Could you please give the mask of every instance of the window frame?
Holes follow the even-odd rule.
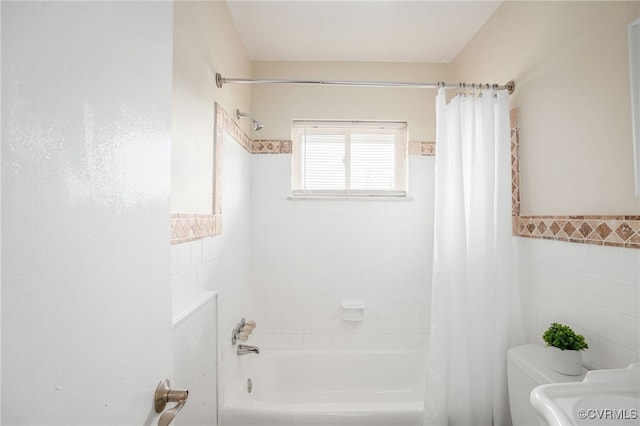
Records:
[[[407,153],[408,139],[407,122],[401,121],[396,121],[312,120],[292,120],[292,149],[291,192],[292,198],[334,198],[382,198],[386,197],[401,198],[407,198],[408,178]],[[310,131],[314,134],[335,134],[340,131],[344,135],[345,157],[345,189],[308,189],[302,188],[302,175],[301,136]],[[351,163],[350,159],[351,147],[351,135],[364,133],[381,134],[395,134],[394,155],[394,189],[351,189]]]

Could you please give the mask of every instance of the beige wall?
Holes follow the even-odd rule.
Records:
[[[409,140],[435,141],[435,112],[434,101],[435,91],[426,89],[346,87],[336,86],[268,85],[254,85],[252,99],[252,112],[265,126],[261,131],[252,133],[253,139],[291,139],[291,119],[368,119],[409,121]],[[343,80],[419,82],[433,82],[451,79],[451,66],[447,64],[392,63],[335,62],[253,62],[253,78]]]
[[[519,107],[521,159],[521,215],[640,214],[640,201],[634,194],[627,36],[627,24],[640,16],[640,2],[512,2],[504,3],[453,62],[455,80],[503,82],[514,78],[517,88],[511,100],[512,107]]]
[[[173,213],[191,213],[212,214],[214,102],[218,102],[229,114],[237,109],[246,110],[250,108],[251,86],[227,85],[220,89],[215,86],[215,72],[249,78],[251,71],[251,63],[242,44],[225,2],[204,2],[176,1],[174,11],[173,109],[172,150],[172,174],[171,201]],[[244,131],[249,132],[248,123],[241,122]]]

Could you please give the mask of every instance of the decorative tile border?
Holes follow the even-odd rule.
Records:
[[[253,154],[292,154],[292,140],[255,140],[251,142],[251,147],[250,152]]]
[[[178,244],[220,234],[222,230],[222,197],[221,175],[223,152],[223,132],[226,132],[248,152],[251,153],[252,141],[241,129],[233,118],[221,108],[219,104],[215,103],[214,110],[214,148],[215,154],[213,199],[212,214],[200,214],[180,213],[171,215],[171,244]]]
[[[519,235],[519,223],[518,218],[520,214],[520,194],[519,185],[520,181],[519,177],[519,135],[518,112],[517,108],[510,110],[510,131],[511,153],[512,183],[512,235],[517,236]]]
[[[518,222],[518,235],[521,237],[547,239],[579,243],[635,248],[640,248],[640,216],[606,216],[520,216]]]
[[[517,109],[512,109],[510,113],[511,131],[510,129],[511,143],[511,156],[512,178],[512,216],[520,216],[520,188],[519,155],[519,128],[517,119],[518,115]]]
[[[410,155],[431,156],[435,156],[435,142],[415,141],[409,141],[408,148],[408,154]]]
[[[250,143],[251,148],[250,151],[253,154],[292,154],[292,140],[255,140]],[[435,156],[435,142],[415,141],[410,141],[408,144],[408,155]]]
[[[251,140],[242,130],[237,124],[235,119],[227,113],[216,103],[216,141],[222,141],[221,137],[217,138],[219,132],[225,131],[248,152],[251,152]]]
[[[222,224],[221,215],[191,214],[171,214],[171,244],[177,244],[191,241],[214,235],[220,234]]]

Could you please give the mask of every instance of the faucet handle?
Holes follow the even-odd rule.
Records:
[[[233,331],[232,336],[232,344],[235,345],[238,340],[245,342],[256,326],[256,322],[252,320],[246,321],[243,317],[240,322],[236,326]]]

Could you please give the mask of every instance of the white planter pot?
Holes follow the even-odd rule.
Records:
[[[548,347],[549,367],[555,371],[564,375],[575,376],[581,375],[583,371],[582,362],[582,351],[570,350],[561,350],[555,347]]]

